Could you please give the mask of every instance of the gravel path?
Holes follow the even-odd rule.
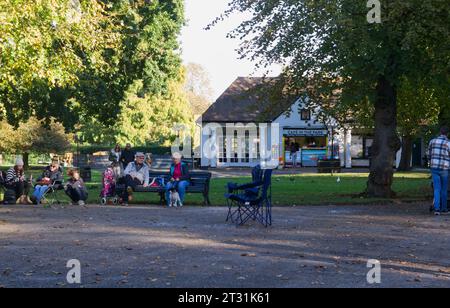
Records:
[[[227,209],[222,207],[170,209],[158,207],[137,207],[121,208],[92,206],[85,208],[74,207],[46,209],[27,206],[0,206],[0,287],[68,287],[66,263],[70,259],[80,259],[82,276],[81,287],[371,287],[366,280],[368,258],[381,261],[381,287],[450,287],[450,217],[434,217],[428,215],[426,205],[414,205],[380,206],[329,206],[282,208],[274,208],[274,226],[266,229],[254,224],[238,228],[224,221]]]

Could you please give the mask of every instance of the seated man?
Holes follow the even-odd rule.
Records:
[[[63,180],[63,173],[58,161],[53,161],[52,164],[47,167],[43,172],[41,177],[37,179],[37,184],[33,193],[32,198],[31,198],[34,204],[40,204],[43,196],[48,189],[48,187],[54,183],[62,184]]]
[[[70,178],[65,187],[65,191],[66,193],[72,201],[73,204],[81,206],[84,206],[88,198],[88,194],[87,189],[84,183],[83,179],[81,179],[80,175],[78,170],[72,170],[67,174],[71,177]]]
[[[144,163],[145,155],[140,152],[135,155],[135,161],[128,164],[128,165],[124,172],[125,177],[124,181],[126,188],[122,196],[122,205],[127,206],[128,202],[132,200],[132,195],[134,190],[137,186],[142,185],[145,187],[149,187],[149,170],[148,166]]]
[[[182,155],[179,153],[174,153],[172,157],[173,162],[170,171],[170,182],[166,186],[166,197],[167,205],[170,206],[170,194],[171,190],[175,190],[178,192],[181,202],[181,207],[183,204],[186,191],[186,188],[190,185],[189,180],[190,182],[189,170],[188,165],[182,162]]]

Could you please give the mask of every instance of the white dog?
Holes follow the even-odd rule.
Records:
[[[183,206],[178,192],[174,189],[170,191],[170,198],[169,207],[181,207]]]

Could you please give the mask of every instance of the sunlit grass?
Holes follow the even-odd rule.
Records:
[[[367,184],[368,173],[318,174],[280,175],[274,175],[272,188],[273,200],[275,205],[291,206],[296,205],[351,204],[362,204],[422,201],[431,198],[429,173],[413,172],[400,172],[395,174],[393,188],[398,194],[395,200],[365,198],[361,196]],[[212,204],[218,206],[225,205],[224,195],[226,191],[225,187],[228,182],[246,183],[251,180],[250,176],[230,179],[212,179],[210,197]],[[89,195],[88,203],[98,204],[101,187],[101,172],[94,170],[92,176],[92,182],[88,183]],[[150,193],[135,193],[133,203],[142,204],[159,204],[159,195]],[[188,194],[185,205],[200,205],[204,202],[201,194]],[[69,201],[63,192],[58,193],[67,204]],[[40,171],[32,171],[33,177],[39,176]]]

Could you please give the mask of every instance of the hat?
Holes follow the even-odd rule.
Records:
[[[15,165],[18,166],[24,166],[24,164],[23,159],[19,157],[19,158],[16,159]]]
[[[145,154],[142,152],[138,152],[135,154],[135,158],[142,157],[146,158],[145,157]]]

